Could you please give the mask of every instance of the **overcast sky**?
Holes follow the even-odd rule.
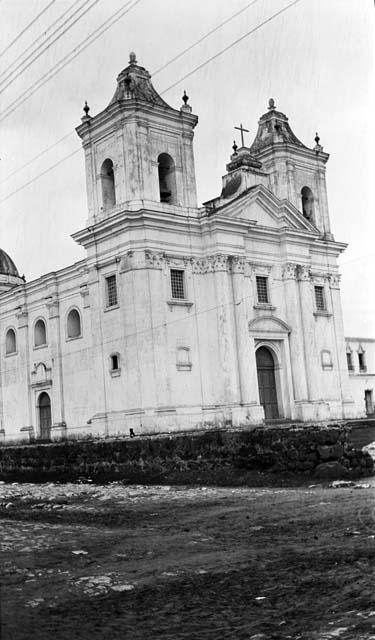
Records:
[[[374,25],[372,0],[300,0],[186,79],[181,78],[277,12],[291,4],[292,0],[205,0],[142,0],[27,100],[21,101],[22,94],[128,2],[121,0],[0,0],[1,20],[0,47],[1,53],[43,8],[52,5],[0,58],[0,157],[0,231],[0,246],[12,256],[19,270],[29,280],[83,258],[84,252],[69,236],[86,225],[87,215],[83,152],[74,129],[80,122],[85,98],[93,116],[107,106],[114,92],[118,73],[127,65],[130,50],[136,51],[138,62],[152,73],[155,88],[171,106],[179,109],[184,88],[199,119],[195,137],[195,155],[199,203],[218,195],[235,134],[233,127],[241,122],[249,131],[247,143],[255,137],[258,119],[266,110],[269,97],[274,97],[278,109],[285,113],[296,136],[310,147],[318,130],[324,150],[331,155],[326,169],[332,229],[336,239],[350,244],[340,260],[345,335],[375,337],[374,236],[374,103]],[[63,12],[93,5],[90,10],[6,89],[4,85],[17,57],[41,35],[40,44],[56,27],[49,27]],[[245,10],[190,51],[158,73],[153,73],[226,19],[247,6]],[[21,171],[17,169],[63,137],[63,141]],[[74,155],[48,172],[49,168],[70,154]],[[10,195],[31,180],[31,184]]]

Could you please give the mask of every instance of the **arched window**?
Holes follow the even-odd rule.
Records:
[[[107,209],[115,205],[116,201],[115,188],[114,172],[113,167],[113,163],[111,159],[106,159],[102,165],[100,174],[101,178],[102,193],[102,197],[103,209]]]
[[[34,327],[34,346],[36,347],[46,345],[47,342],[46,337],[46,327],[45,323],[43,319],[39,319],[36,323]]]
[[[177,204],[177,199],[176,179],[175,170],[175,164],[173,158],[166,153],[161,153],[158,158],[158,172],[159,180],[160,202],[172,204]]]
[[[308,186],[304,186],[301,191],[302,211],[305,218],[307,218],[310,222],[314,223],[314,199],[312,191]]]
[[[116,377],[120,375],[121,374],[120,361],[120,357],[119,353],[114,353],[110,355],[110,374],[112,377]]]
[[[17,348],[16,345],[16,335],[14,329],[11,328],[7,330],[6,337],[6,354],[11,354],[15,353]]]
[[[76,338],[81,336],[81,322],[80,315],[77,309],[72,309],[69,313],[67,319],[67,338]]]

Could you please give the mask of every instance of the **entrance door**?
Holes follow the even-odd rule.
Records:
[[[50,440],[51,422],[51,404],[49,395],[43,391],[39,397],[38,405],[39,413],[40,439],[44,440]]]
[[[256,352],[256,358],[258,382],[260,397],[260,403],[264,409],[266,419],[277,419],[279,416],[274,365],[274,360],[270,351],[265,347],[260,347]]]

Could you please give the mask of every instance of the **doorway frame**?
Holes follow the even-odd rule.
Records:
[[[44,385],[34,390],[34,411],[36,430],[35,428],[36,433],[36,437],[40,439],[41,437],[40,415],[39,410],[39,398],[43,392],[48,394],[50,400],[51,414],[51,421],[50,438],[52,437],[53,419],[53,401],[52,390],[51,386]]]
[[[249,322],[248,327],[250,339],[253,339],[254,351],[254,361],[256,379],[257,379],[256,360],[255,356],[257,349],[263,346],[270,350],[274,358],[275,366],[275,376],[277,399],[279,415],[279,420],[294,419],[294,391],[291,367],[289,336],[291,332],[291,328],[282,320],[274,316],[267,315],[258,316]],[[257,385],[258,397],[259,402],[259,388]]]

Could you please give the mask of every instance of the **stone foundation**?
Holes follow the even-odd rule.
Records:
[[[213,430],[199,433],[115,439],[92,439],[58,442],[54,443],[4,446],[0,448],[0,479],[33,480],[49,479],[74,480],[81,476],[99,480],[124,479],[130,482],[160,481],[176,472],[196,472],[209,470],[240,473],[253,470],[291,476],[298,475],[313,476],[320,479],[352,478],[370,475],[373,470],[373,461],[368,453],[354,447],[350,441],[350,428],[343,425],[323,426],[278,426],[272,427],[258,427],[239,430]]]

